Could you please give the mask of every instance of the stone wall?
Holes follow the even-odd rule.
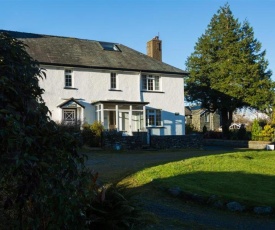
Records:
[[[151,144],[150,142],[152,148],[163,149],[173,149],[192,148],[199,149],[203,147],[203,139],[202,135],[172,135],[170,136],[151,136],[150,140]]]
[[[150,136],[150,145],[147,145],[147,133],[145,132],[134,133],[133,136],[123,136],[121,132],[104,132],[102,139],[102,147],[105,149],[115,149],[138,150],[144,147],[158,149],[171,149],[190,148],[194,148],[198,149],[203,147],[202,135],[181,135],[159,136]]]
[[[115,148],[124,149],[132,149],[132,150],[136,149],[136,150],[140,149],[146,144],[146,140],[147,132],[139,132],[133,133],[133,136],[123,136],[122,132],[119,132],[114,131],[110,132],[103,132],[102,141],[102,147],[105,149],[117,149]]]
[[[127,150],[139,150],[144,148],[165,149],[181,149],[188,148],[199,149],[205,146],[220,146],[236,148],[262,149],[266,149],[266,146],[274,143],[267,141],[259,141],[237,140],[232,140],[210,139],[203,139],[203,136],[199,134],[183,135],[178,135],[156,136],[152,135],[150,138],[150,145],[147,144],[147,132],[139,132],[133,133],[133,136],[123,136],[121,132],[111,131],[113,132],[104,132],[102,138],[102,147],[105,149],[115,149],[117,148]]]
[[[203,142],[204,145],[207,146],[220,146],[236,148],[248,148],[248,142],[250,141],[244,140],[230,140],[214,139],[204,139]]]
[[[266,149],[266,146],[271,144],[275,144],[270,141],[249,141],[249,148],[252,149]]]
[[[236,148],[240,148],[259,149],[266,149],[266,145],[272,144],[272,142],[268,141],[257,141],[239,140],[230,140],[212,139],[205,139],[204,138],[203,143],[205,146],[220,146]]]

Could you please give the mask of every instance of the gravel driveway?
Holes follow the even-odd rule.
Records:
[[[141,195],[144,201],[144,205],[147,210],[154,213],[159,217],[160,221],[158,225],[152,226],[148,229],[223,229],[262,230],[275,230],[275,219],[270,217],[251,215],[244,213],[238,213],[238,214],[227,211],[223,211],[212,208],[213,207],[201,206],[196,204],[181,202],[176,198],[169,197],[169,196],[156,200],[154,195],[146,194]],[[120,181],[122,178],[148,166],[152,166],[168,162],[177,161],[194,157],[224,153],[219,150],[208,149],[210,150],[170,151],[150,151],[137,152],[133,151],[127,152],[107,152],[100,150],[87,151],[86,153],[88,157],[87,165],[99,173],[99,179],[103,182],[113,182]],[[224,151],[226,154],[229,151]]]

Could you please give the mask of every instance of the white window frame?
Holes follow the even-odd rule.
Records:
[[[147,109],[146,112],[146,127],[157,127],[162,126],[162,119],[161,110],[159,109]]]
[[[111,73],[110,76],[110,89],[117,89],[117,85],[118,87],[117,82],[117,74],[115,73]]]
[[[72,88],[73,86],[73,70],[71,69],[65,69],[64,72],[64,82],[65,88]],[[67,78],[70,77],[70,84],[68,84]]]
[[[160,76],[152,75],[147,75],[143,74],[141,77],[142,85],[142,90],[151,91],[160,91]]]

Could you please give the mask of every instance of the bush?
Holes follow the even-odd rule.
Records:
[[[257,120],[255,120],[253,121],[252,130],[252,140],[257,141],[273,141],[275,136],[275,129],[270,126],[272,125],[265,125],[263,129],[262,129]]]
[[[186,134],[190,134],[196,131],[194,125],[192,124],[186,124],[185,126],[185,130]]]
[[[252,140],[256,140],[257,137],[261,135],[260,134],[262,130],[261,125],[260,127],[259,123],[257,119],[255,119],[252,124],[251,133],[252,136]]]
[[[261,131],[261,135],[264,136],[268,136],[272,138],[274,137],[274,130],[275,132],[274,128],[271,127],[271,125],[265,125],[263,130]]]
[[[92,208],[88,210],[88,216],[96,217],[89,225],[89,229],[141,229],[149,223],[154,223],[155,219],[153,215],[142,210],[142,206],[140,201],[136,198],[136,194],[130,191],[124,186],[114,184],[116,185],[112,185],[106,189],[102,188],[99,198],[93,202]]]
[[[93,121],[95,122],[90,126],[90,128],[95,135],[95,136],[100,137],[104,129],[103,124],[102,126],[101,122],[97,121]]]
[[[222,139],[222,132],[208,131],[202,136],[206,139]]]
[[[238,140],[247,140],[248,139],[245,126],[242,124],[240,128],[239,130],[238,128],[237,134]]]
[[[204,124],[203,129],[203,133],[204,135],[207,131],[207,128]]]
[[[86,123],[81,127],[83,127],[82,134],[83,142],[87,145],[91,147],[100,147],[101,145],[102,133],[104,129],[103,125],[98,121],[95,121],[94,123],[90,125]]]
[[[59,127],[61,131],[66,132],[73,136],[77,142],[77,144],[80,148],[84,143],[83,136],[82,137],[81,130],[81,121],[77,121],[76,123],[65,123],[63,122],[59,124],[57,124]]]

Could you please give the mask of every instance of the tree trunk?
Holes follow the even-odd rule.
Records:
[[[230,124],[231,126],[232,120],[233,111],[229,111],[228,109],[225,108],[221,109],[222,128],[223,138],[224,139],[229,139],[230,136],[229,129]]]

